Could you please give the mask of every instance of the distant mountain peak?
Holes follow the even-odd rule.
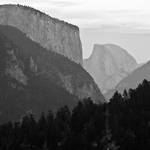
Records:
[[[84,61],[84,66],[87,71],[91,74],[95,81],[98,85],[102,92],[103,93],[105,93],[111,89],[112,89],[125,77],[136,68],[137,68],[138,65],[136,61],[126,50],[115,44],[109,43],[107,44],[94,44],[93,49],[93,51],[90,57]]]

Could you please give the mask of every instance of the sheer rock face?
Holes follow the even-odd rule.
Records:
[[[32,8],[27,7],[18,5],[3,5],[1,6],[0,7],[0,24],[13,26],[17,28],[27,35],[29,38],[38,43],[43,47],[47,49],[47,50],[51,50],[63,55],[67,57],[73,61],[82,65],[82,48],[80,39],[79,35],[79,31],[78,27],[59,20],[51,17],[39,11]]]
[[[96,44],[94,47],[92,55],[87,59],[84,60],[84,67],[91,75],[94,79],[96,83],[97,83],[103,94],[107,93],[109,90],[114,89],[117,84],[125,77],[130,73],[138,66],[137,63],[134,58],[123,49],[120,47],[116,45],[110,44],[101,45]]]

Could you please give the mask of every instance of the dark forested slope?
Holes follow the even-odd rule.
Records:
[[[61,55],[53,52],[47,51],[36,43],[27,38],[25,35],[18,30],[12,27],[6,26],[0,26],[0,78],[1,82],[0,89],[0,121],[3,122],[3,121],[20,119],[20,117],[26,113],[31,112],[37,114],[41,113],[42,111],[55,110],[59,107],[66,105],[70,107],[74,106],[80,98],[88,97],[91,96],[96,103],[104,102],[104,99],[93,80],[87,72],[79,65],[73,62]],[[90,91],[87,90],[90,89]]]

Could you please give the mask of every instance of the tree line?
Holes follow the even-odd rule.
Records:
[[[136,89],[129,89],[128,93],[125,89],[123,95],[117,92],[114,95],[111,99],[109,105],[108,103],[109,113],[109,125],[112,132],[113,138],[116,141],[120,148],[118,149],[125,150],[137,150],[150,149],[150,82],[146,81],[145,79],[141,85],[140,83]]]
[[[80,102],[71,110],[66,106],[59,109],[55,113],[50,110],[47,114],[41,113],[40,119],[35,119],[34,115],[30,114],[25,116],[19,121],[14,123],[10,122],[0,125],[0,149],[5,150],[17,150],[15,149],[24,150],[135,150],[150,149],[150,82],[144,80],[135,90],[131,89],[128,91],[124,91],[123,95],[117,92],[114,95],[111,99],[109,103],[101,105],[93,103],[93,101],[89,98],[84,100]]]

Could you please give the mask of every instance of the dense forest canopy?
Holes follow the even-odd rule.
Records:
[[[145,80],[135,89],[131,89],[128,91],[125,90],[123,95],[116,92],[108,104],[98,105],[100,104],[94,104],[90,98],[78,103],[75,107],[71,110],[66,106],[59,109],[55,114],[51,110],[46,116],[43,112],[39,120],[35,119],[33,114],[28,115],[23,117],[20,121],[15,123],[9,122],[0,126],[0,149],[5,150],[17,150],[15,149],[24,150],[79,150],[134,150],[150,149],[150,82]]]

